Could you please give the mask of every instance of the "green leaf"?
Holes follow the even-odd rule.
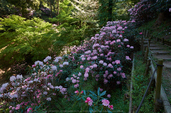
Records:
[[[89,107],[89,112],[92,113],[93,111],[92,107]]]
[[[111,111],[107,109],[108,113],[113,113]]]
[[[84,95],[86,95],[86,91],[84,90],[83,89]]]
[[[103,91],[100,95],[100,97],[106,94],[106,91]]]
[[[91,93],[96,96],[97,96],[94,92],[90,91],[90,93]]]
[[[99,96],[100,94],[100,88],[99,86],[97,93]]]

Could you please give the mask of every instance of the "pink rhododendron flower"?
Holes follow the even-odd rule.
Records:
[[[12,82],[16,80],[16,77],[15,76],[11,76],[10,79],[11,83]]]
[[[90,60],[91,58],[92,57],[88,57],[87,60]]]
[[[93,102],[93,100],[89,97],[88,96],[85,102],[86,104],[87,102],[89,106],[91,106]]]
[[[117,84],[120,84],[120,81],[117,81]]]
[[[116,42],[121,42],[121,40],[119,39],[117,39]]]
[[[82,60],[83,61],[86,59],[83,57]]]
[[[87,73],[85,73],[84,76],[86,78],[90,75]]]
[[[79,94],[79,91],[77,90],[73,93]]]
[[[79,84],[75,84],[74,86],[75,88],[79,87]]]
[[[49,93],[46,91],[44,91],[43,94],[46,95]]]
[[[103,66],[107,66],[107,62],[106,64],[104,61]]]
[[[106,79],[104,79],[104,84],[107,84],[108,80]]]
[[[46,101],[47,99],[47,101],[51,101],[51,97],[47,97]]]
[[[112,75],[111,73],[109,76],[110,78],[114,76]]]
[[[108,67],[113,68],[113,65],[112,64],[108,64]]]
[[[52,71],[57,71],[57,67],[55,66],[51,66]]]
[[[83,75],[79,72],[78,75],[79,76]]]
[[[122,26],[120,26],[116,29],[118,30],[122,30]]]
[[[115,42],[115,40],[111,42],[110,45],[113,45]]]
[[[116,65],[117,64],[120,64],[120,60],[115,60]]]
[[[86,54],[90,54],[92,52],[89,50],[84,53]]]
[[[127,45],[127,47],[130,47],[130,45]]]
[[[113,110],[113,105],[109,105],[108,108],[111,108],[109,109]]]
[[[115,29],[111,32],[113,33],[117,33],[116,29]]]
[[[125,73],[121,73],[122,78],[126,78]]]
[[[36,67],[35,63],[34,65],[33,63],[32,67]]]
[[[100,59],[99,64],[103,64],[104,62],[105,61],[101,60]]]
[[[72,83],[76,83],[77,82],[76,79],[72,79]]]
[[[116,71],[121,71],[121,67],[120,67],[116,69],[118,70]]]
[[[97,56],[95,56],[90,59],[95,60],[97,59]]]
[[[32,113],[33,109],[32,108],[28,108],[27,111],[27,113]]]
[[[104,74],[103,76],[104,78],[107,77],[107,74]]]
[[[99,77],[99,74],[97,74],[96,77]]]
[[[104,106],[109,106],[109,102],[110,104],[109,100],[105,99],[104,100],[103,98],[102,103]]]
[[[100,56],[104,56],[104,54],[100,54]]]
[[[93,64],[93,68],[97,68],[97,64]]]
[[[90,68],[87,67],[85,70],[87,71],[85,72],[89,72]]]
[[[126,42],[130,41],[126,38],[122,41]]]
[[[130,49],[134,49],[134,46],[130,46]]]
[[[121,45],[118,45],[118,47],[121,47]]]
[[[100,87],[100,91],[103,91],[102,87],[101,89]]]
[[[129,56],[126,56],[126,60],[131,60]]]
[[[20,108],[20,104],[17,104],[16,108],[14,109],[19,110]]]
[[[108,70],[107,71],[106,69],[105,74],[108,74]]]
[[[121,33],[119,36],[121,39],[123,37]]]
[[[87,77],[85,77],[84,79],[86,82],[87,78]]]
[[[141,34],[142,34],[142,32],[138,33]]]
[[[111,98],[111,95],[109,94],[106,96],[109,98]]]
[[[171,12],[171,8],[169,8],[169,12]]]

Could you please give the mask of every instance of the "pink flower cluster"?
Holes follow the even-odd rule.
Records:
[[[88,103],[89,106],[92,106],[93,101],[90,97],[87,97],[86,101],[85,99],[85,103]]]
[[[111,109],[112,111],[113,109],[113,105],[108,105],[110,104],[109,100],[105,99],[102,100],[102,105],[107,107]]]

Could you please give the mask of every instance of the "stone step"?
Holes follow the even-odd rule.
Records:
[[[167,54],[171,54],[171,51],[161,50],[151,50],[152,55],[153,54],[155,54],[159,55],[160,53],[160,55]]]
[[[150,47],[158,47],[158,45],[154,44],[150,44]],[[149,45],[147,44],[142,45],[146,47]]]
[[[171,68],[171,61],[164,61],[163,63],[164,67],[169,68]]]
[[[168,60],[171,60],[171,55],[159,55],[153,54],[153,57],[159,59],[163,59],[164,61]]]
[[[162,47],[149,47],[151,51],[152,50],[164,50],[166,48]]]

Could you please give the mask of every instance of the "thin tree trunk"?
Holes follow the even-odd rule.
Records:
[[[109,0],[109,4],[108,9],[109,7],[108,12],[108,21],[112,21],[112,10],[113,4],[113,0]]]
[[[59,14],[59,4],[60,0],[57,0],[57,17]],[[59,25],[59,22],[57,22],[57,25]]]

